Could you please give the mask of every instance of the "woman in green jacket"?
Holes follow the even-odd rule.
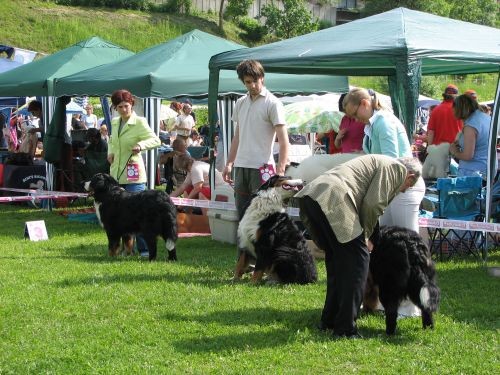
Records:
[[[149,126],[146,119],[138,116],[133,110],[134,98],[130,92],[124,89],[113,92],[111,98],[111,102],[119,116],[112,119],[112,133],[109,140],[108,149],[108,160],[110,164],[110,174],[119,181],[120,185],[127,191],[132,192],[137,192],[145,190],[147,178],[145,167],[141,152],[161,146],[161,141]],[[147,248],[144,240],[139,236],[137,236],[137,246],[142,255],[147,255]]]

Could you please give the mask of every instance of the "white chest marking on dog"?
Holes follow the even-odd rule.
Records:
[[[239,224],[238,229],[239,247],[247,249],[255,257],[255,249],[253,244],[257,239],[257,232],[259,229],[259,222],[274,213],[284,212],[283,202],[281,194],[274,188],[259,192],[257,196],[253,198],[242,219]]]
[[[421,288],[419,294],[420,301],[425,308],[428,308],[430,305],[430,294],[429,290],[427,286],[425,286]]]
[[[175,242],[173,240],[169,239],[167,239],[165,245],[167,250],[170,251],[174,249],[175,247]]]
[[[104,226],[101,220],[100,213],[100,205],[102,204],[94,201],[94,204],[97,218],[101,227],[105,227]]]

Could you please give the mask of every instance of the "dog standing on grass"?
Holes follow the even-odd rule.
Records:
[[[128,254],[132,254],[134,237],[134,233],[141,233],[146,241],[149,251],[149,260],[155,260],[157,255],[157,237],[160,236],[164,239],[166,248],[168,252],[168,260],[177,260],[176,251],[177,231],[176,208],[166,193],[158,190],[148,190],[136,193],[131,193],[122,188],[114,178],[107,174],[98,173],[89,181],[85,183],[85,189],[94,199],[96,214],[101,225],[105,229],[108,239],[108,250],[110,256],[117,256],[121,238]]]
[[[302,188],[302,180],[290,180],[285,177],[275,175],[262,185],[252,197],[243,217],[238,225],[238,237],[240,249],[245,247],[246,251],[241,253],[235,271],[235,279],[239,279],[248,265],[251,257],[256,260],[255,267],[252,277],[252,282],[259,282],[265,273],[274,281],[282,283],[292,283],[305,284],[317,281],[317,274],[315,262],[304,237],[285,210],[284,202]]]
[[[378,304],[378,297],[385,311],[386,331],[387,335],[394,335],[397,325],[398,307],[403,300],[408,297],[422,312],[422,322],[423,328],[434,327],[433,313],[437,311],[441,292],[436,284],[435,268],[428,248],[418,233],[405,228],[395,226],[393,227],[383,227],[377,235],[375,231],[370,240],[374,244],[370,256],[369,274],[363,303],[365,311],[373,311]]]

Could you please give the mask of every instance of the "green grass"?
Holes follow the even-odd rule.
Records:
[[[488,101],[492,101],[495,97],[498,79],[498,74],[494,73],[489,74],[453,75],[424,76],[421,85],[420,93],[424,95],[438,100],[442,100],[442,94],[447,85],[450,83],[456,84],[461,94],[469,89],[475,90],[478,95],[479,102]],[[387,95],[389,94],[388,83],[386,77],[349,77],[349,81],[350,85],[361,87],[370,88]]]
[[[235,247],[204,238],[179,239],[178,244],[178,263],[149,262],[136,257],[110,259],[106,254],[106,239],[103,230],[96,225],[71,222],[56,213],[5,205],[0,205],[0,234],[2,241],[0,260],[0,374],[52,373],[57,374],[121,373],[186,374],[291,373],[295,374],[358,373],[495,374],[500,368],[498,344],[500,308],[499,301],[500,281],[488,275],[484,266],[474,260],[464,259],[437,263],[442,299],[435,330],[423,331],[418,318],[399,320],[397,336],[390,338],[385,337],[383,315],[362,316],[358,322],[365,341],[332,340],[330,336],[316,330],[325,294],[324,262],[318,261],[319,283],[307,286],[251,286],[247,280],[233,284],[229,281],[235,261]],[[23,239],[24,221],[45,220],[50,240],[35,243]],[[500,263],[500,254],[497,250],[490,256],[490,265]]]
[[[2,26],[0,30],[0,39],[1,43],[45,53],[54,53],[75,43],[93,36],[97,36],[136,52],[169,40],[197,28],[203,31],[220,36],[217,15],[205,13],[191,16],[161,13],[153,13],[105,8],[97,8],[62,6],[39,0],[1,0],[1,9],[3,14],[10,15],[2,18]],[[244,44],[238,37],[239,29],[231,23],[225,23],[225,30],[227,37],[239,43]]]

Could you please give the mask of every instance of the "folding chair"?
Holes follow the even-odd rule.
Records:
[[[187,147],[187,150],[193,159],[197,160],[201,160],[204,158],[208,157],[208,147],[206,146],[191,146]]]
[[[438,195],[437,208],[432,217],[446,219],[468,221],[482,221],[485,219],[481,209],[482,191],[482,178],[478,176],[473,176],[469,177],[443,178],[438,178],[435,187]],[[440,228],[429,228],[429,233],[431,253],[438,255],[442,260],[444,251],[446,247],[448,258],[455,254],[466,253],[479,257],[482,252],[483,256],[485,252],[485,236],[483,232],[476,231]]]

